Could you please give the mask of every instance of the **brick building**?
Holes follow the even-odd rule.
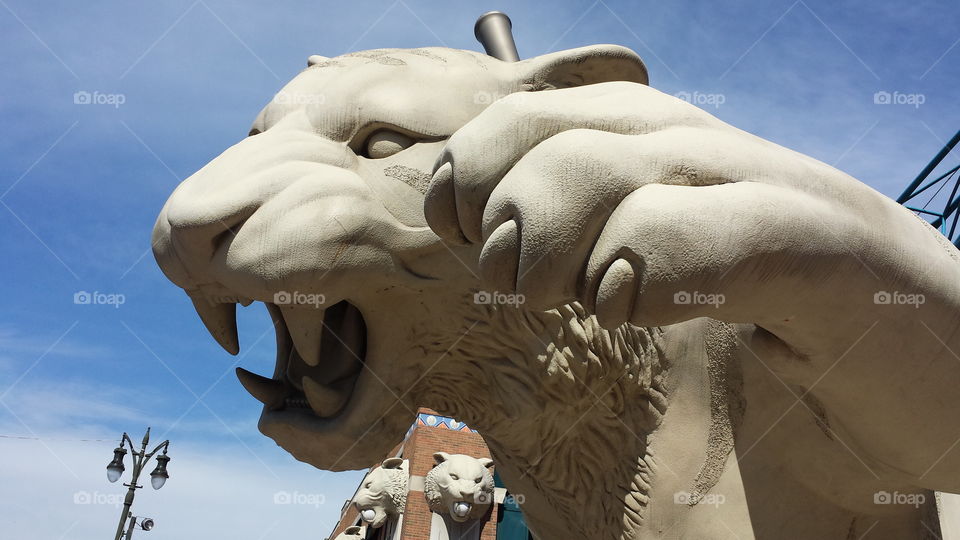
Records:
[[[327,540],[333,540],[346,531],[345,538],[372,540],[528,540],[532,538],[526,527],[516,499],[508,493],[494,470],[490,471],[493,477],[493,494],[488,506],[475,509],[483,513],[465,521],[458,521],[442,509],[433,512],[424,493],[426,483],[429,487],[428,475],[437,464],[436,453],[467,455],[482,462],[492,456],[479,433],[453,418],[444,417],[429,409],[421,409],[402,443],[383,459],[396,458],[388,461],[403,471],[406,493],[405,503],[402,512],[393,512],[375,529],[361,514],[354,502],[363,499],[360,495],[362,488],[370,486],[369,481],[381,464],[374,464],[351,498],[344,503],[338,523]],[[402,459],[402,465],[396,465]]]

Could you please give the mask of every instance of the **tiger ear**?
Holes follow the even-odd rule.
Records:
[[[494,462],[492,459],[486,458],[479,458],[478,461],[486,468],[491,468],[494,466]]]
[[[532,85],[535,90],[546,88],[563,88],[615,81],[624,81],[648,84],[648,72],[641,58],[630,49],[621,46],[601,44],[554,52],[515,63],[521,74],[522,83]]]
[[[448,460],[452,456],[445,452],[437,452],[432,455],[436,464],[440,464]]]
[[[309,55],[307,62],[307,66],[310,67],[330,59],[324,56],[318,55]]]
[[[381,466],[385,469],[395,469],[400,468],[404,460],[401,458],[388,458],[382,462]]]

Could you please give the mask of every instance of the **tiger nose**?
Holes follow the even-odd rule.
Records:
[[[170,280],[185,289],[212,278],[209,264],[220,250],[227,248],[243,223],[275,194],[316,168],[317,164],[333,165],[338,168],[350,168],[355,160],[344,146],[298,129],[272,129],[238,142],[180,184],[169,198],[159,216],[153,231],[154,254],[161,268]]]
[[[461,480],[457,487],[458,487],[458,493],[460,498],[466,498],[473,493],[473,482],[471,481]]]
[[[235,204],[194,190],[194,185],[204,181],[205,173],[201,171],[184,181],[167,201],[158,218],[153,231],[153,251],[158,264],[170,280],[188,290],[201,283],[212,280],[213,276],[209,275],[209,265],[218,251],[228,244],[243,223],[257,208],[256,204]]]

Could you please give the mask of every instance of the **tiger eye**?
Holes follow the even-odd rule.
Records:
[[[367,140],[365,147],[366,156],[373,159],[379,159],[391,156],[413,145],[415,141],[410,137],[401,133],[385,129],[374,132]]]

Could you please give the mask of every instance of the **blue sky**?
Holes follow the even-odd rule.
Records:
[[[960,44],[960,7],[953,1],[892,1],[600,2],[442,2],[413,1],[242,3],[219,0],[174,0],[153,3],[2,0],[0,5],[2,116],[6,135],[0,139],[0,290],[5,308],[0,319],[0,528],[8,538],[66,539],[103,538],[113,532],[119,512],[114,499],[123,488],[105,481],[104,469],[119,433],[127,429],[137,441],[146,425],[153,426],[156,440],[171,438],[171,479],[163,491],[141,490],[134,510],[157,519],[153,540],[213,535],[237,540],[283,538],[309,531],[321,539],[330,529],[359,479],[358,473],[329,474],[298,463],[255,430],[259,406],[241,390],[231,371],[236,363],[261,374],[273,370],[273,331],[261,305],[240,311],[241,357],[228,357],[203,330],[184,294],[165,280],[149,252],[149,235],[156,215],[175,185],[246,134],[255,115],[279,88],[302,68],[309,53],[330,56],[369,48],[433,46],[479,49],[471,31],[477,15],[494,8],[510,13],[521,57],[601,42],[627,45],[645,58],[655,88],[691,99],[727,122],[832,164],[894,198],[960,125]],[[74,295],[82,291],[123,296],[120,306],[74,304]],[[275,505],[275,493],[316,494],[323,504]],[[87,92],[123,104],[75,104],[76,92]],[[876,92],[887,92],[897,103],[875,103]]]

